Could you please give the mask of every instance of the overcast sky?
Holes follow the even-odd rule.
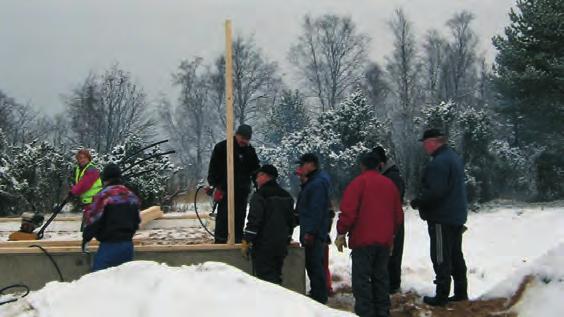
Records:
[[[224,49],[224,20],[231,17],[235,33],[254,34],[257,43],[271,59],[279,62],[286,81],[291,82],[293,69],[288,68],[286,60],[288,50],[299,34],[302,15],[308,13],[315,15],[330,13],[350,15],[357,24],[359,29],[372,37],[370,58],[382,64],[385,56],[390,53],[392,41],[387,25],[395,8],[402,6],[415,25],[418,36],[430,28],[443,29],[446,21],[453,13],[466,9],[476,14],[474,28],[480,37],[480,48],[491,61],[496,54],[491,44],[491,37],[503,31],[509,20],[507,13],[516,0],[0,0],[0,90],[22,103],[29,103],[48,113],[58,112],[64,109],[60,96],[67,93],[87,76],[90,71],[101,72],[115,62],[131,73],[137,82],[143,86],[152,102],[162,93],[176,99],[171,83],[171,74],[182,59],[200,56],[208,60]]]

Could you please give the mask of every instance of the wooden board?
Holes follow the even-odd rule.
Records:
[[[149,222],[159,218],[163,217],[164,215],[163,211],[160,208],[160,206],[153,206],[140,212],[141,221],[140,226],[140,228],[143,228]]]

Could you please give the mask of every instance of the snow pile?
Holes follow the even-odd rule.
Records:
[[[78,280],[70,283],[50,282],[42,289],[33,293],[17,303],[0,306],[0,316],[18,317],[69,316],[93,317],[104,316],[136,317],[141,316],[149,317],[200,316],[317,316],[322,317],[355,315],[331,309],[299,294],[273,284],[259,280],[237,269],[222,263],[208,262],[201,265],[173,267],[148,261],[134,261],[118,267],[85,275]]]
[[[529,265],[521,269],[488,292],[484,297],[488,298],[499,297],[508,297],[514,294],[523,280],[528,276],[532,276],[533,280],[527,287],[520,300],[513,308],[520,316],[564,316],[564,301],[562,301],[564,293],[564,243],[562,243],[540,258]]]

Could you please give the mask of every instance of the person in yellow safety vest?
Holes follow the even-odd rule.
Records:
[[[78,165],[74,168],[73,185],[68,195],[79,197],[80,203],[83,210],[83,220],[84,218],[84,214],[93,201],[93,197],[102,190],[102,183],[100,177],[100,173],[96,166],[92,162],[92,157],[89,151],[85,149],[80,149],[75,156]]]

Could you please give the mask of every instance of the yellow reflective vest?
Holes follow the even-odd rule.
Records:
[[[102,182],[99,176],[92,186],[87,191],[80,195],[80,201],[85,204],[89,204],[93,202],[93,197],[102,190]],[[92,167],[96,168],[92,162],[90,162],[81,170],[79,165],[75,169],[75,184],[77,184],[83,177],[88,168]]]

